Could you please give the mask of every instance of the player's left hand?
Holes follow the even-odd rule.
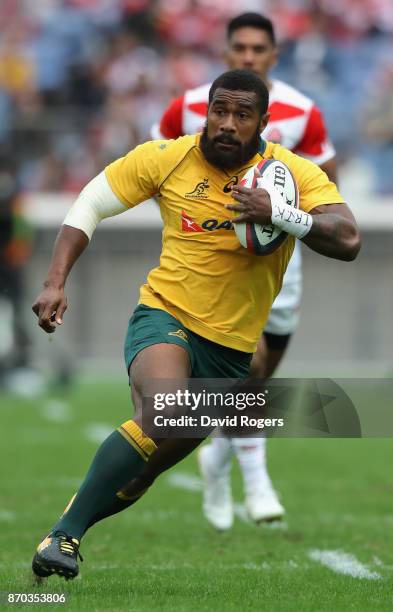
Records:
[[[46,333],[51,334],[55,332],[57,326],[62,325],[63,321],[63,316],[67,308],[67,299],[64,293],[64,288],[46,286],[33,304],[32,309],[38,318],[38,324]]]
[[[227,209],[241,213],[232,220],[233,223],[249,222],[264,225],[271,224],[271,220],[272,208],[269,194],[264,188],[248,188],[237,185],[232,188],[232,197],[239,204],[230,205],[226,205]],[[255,174],[256,178],[260,178],[260,173],[256,169]]]

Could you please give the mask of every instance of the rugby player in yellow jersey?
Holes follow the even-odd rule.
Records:
[[[162,253],[159,266],[151,272],[141,289],[140,302],[130,320],[125,345],[126,366],[130,377],[134,415],[110,435],[99,448],[83,483],[64,513],[39,546],[33,560],[33,570],[37,576],[61,575],[71,579],[77,575],[80,540],[88,528],[98,521],[130,506],[142,495],[157,473],[176,463],[201,442],[194,439],[153,439],[150,432],[151,423],[142,420],[142,399],[148,395],[152,380],[200,378],[247,378],[252,356],[274,299],[277,294],[297,236],[313,250],[326,256],[349,261],[355,259],[360,247],[360,237],[354,218],[335,186],[317,166],[278,145],[262,141],[259,135],[268,121],[268,90],[260,78],[248,71],[234,70],[223,74],[214,81],[210,91],[207,124],[202,135],[186,136],[175,141],[158,141],[145,143],[110,165],[83,190],[67,217],[57,239],[44,289],[32,307],[43,330],[51,334],[61,324],[67,305],[64,287],[71,268],[87,246],[100,219],[123,212],[156,194],[164,223]],[[259,160],[277,158],[288,165],[298,185],[302,220],[300,224],[277,219],[267,190],[234,186],[231,196],[223,189],[233,174],[241,176]],[[240,245],[231,224],[242,221],[275,224],[290,234],[280,248],[265,258],[254,256]],[[212,229],[207,229],[205,220],[217,220]]]

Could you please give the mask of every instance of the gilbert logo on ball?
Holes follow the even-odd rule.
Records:
[[[242,186],[253,188],[259,187],[264,188],[271,192],[274,188],[283,199],[283,203],[299,208],[299,197],[297,185],[288,166],[279,160],[272,159],[270,160],[263,160],[256,165],[249,169],[240,182]],[[257,255],[268,255],[280,247],[286,239],[288,234],[279,228],[271,224],[265,226],[254,223],[240,223],[234,225],[235,232],[242,246],[251,252]],[[257,178],[254,171],[256,167],[259,171],[262,177]]]

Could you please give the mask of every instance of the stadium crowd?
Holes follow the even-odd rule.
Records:
[[[375,189],[382,195],[393,193],[393,174],[383,170],[393,162],[393,119],[392,97],[393,81],[393,4],[387,0],[217,0],[213,3],[202,0],[45,0],[35,3],[24,0],[3,0],[0,7],[0,147],[2,152],[12,156],[19,168],[19,179],[22,190],[39,191],[77,191],[108,162],[149,137],[149,128],[158,117],[170,98],[193,86],[209,81],[224,68],[221,58],[225,22],[236,13],[251,10],[263,11],[274,20],[282,56],[275,74],[312,96],[323,110],[342,163],[354,155],[367,161],[375,170]]]

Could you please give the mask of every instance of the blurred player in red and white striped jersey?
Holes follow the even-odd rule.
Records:
[[[279,143],[319,165],[332,181],[336,182],[335,150],[328,137],[322,114],[313,101],[291,86],[281,81],[269,78],[269,72],[277,62],[277,50],[274,29],[271,21],[258,13],[245,13],[231,20],[227,27],[227,42],[225,58],[230,69],[250,69],[265,81],[269,89],[269,106],[270,120],[262,135],[264,139]],[[233,451],[237,456],[244,480],[246,508],[251,519],[257,522],[279,519],[284,515],[284,510],[271,483],[266,466],[265,440],[258,438],[239,439],[213,438],[211,443],[202,447],[199,455],[200,467],[204,482],[204,512],[207,519],[218,529],[229,529],[233,522],[233,508],[230,483],[230,473]],[[272,375],[283,357],[288,343],[298,324],[302,282],[300,248],[298,242],[284,278],[283,286],[273,305],[268,322],[252,361],[252,376],[259,378],[264,378]],[[152,138],[175,139],[183,135],[202,131],[206,118],[210,83],[187,91],[180,97],[172,101],[163,114],[159,123],[152,127]],[[234,175],[228,184],[237,184],[239,177]]]

